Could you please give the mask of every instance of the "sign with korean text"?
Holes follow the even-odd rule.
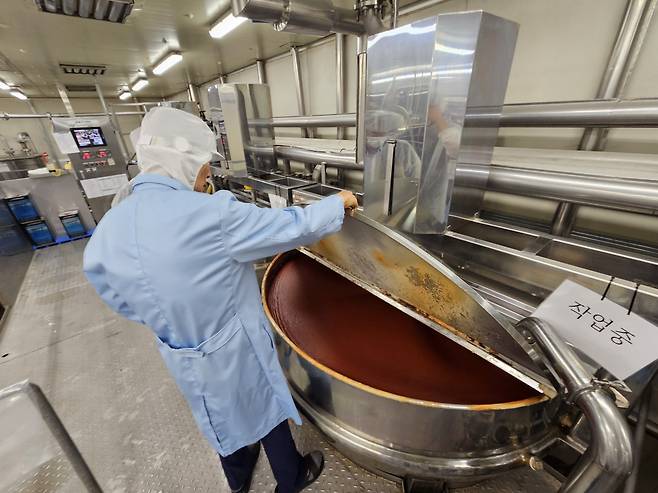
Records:
[[[600,294],[566,279],[534,312],[533,316],[549,323],[560,336],[605,368],[622,381],[658,358],[658,327],[633,313],[629,314],[627,309],[605,298]]]

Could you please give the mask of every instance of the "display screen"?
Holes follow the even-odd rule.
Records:
[[[79,148],[106,146],[107,142],[104,138],[101,128],[97,127],[93,127],[89,128],[78,128],[70,129]]]

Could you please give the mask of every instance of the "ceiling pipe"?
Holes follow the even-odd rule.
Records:
[[[331,0],[232,0],[232,10],[234,16],[246,17],[256,22],[264,22],[272,24],[275,30],[280,31],[319,35],[326,35],[333,32],[346,34],[359,35],[365,32],[364,27],[357,21],[355,11],[334,6]]]

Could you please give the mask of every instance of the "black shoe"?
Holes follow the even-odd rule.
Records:
[[[244,484],[240,489],[235,490],[231,489],[231,493],[248,493],[251,487],[252,482],[256,464],[258,460],[260,454],[261,446],[259,441],[259,443],[252,445],[248,447],[249,451],[253,454],[253,460],[251,468],[251,472]]]
[[[324,457],[321,451],[314,451],[303,457],[302,467],[303,468],[297,481],[297,485],[295,489],[294,493],[299,493],[316,481],[323,471],[324,465]],[[274,493],[279,493],[278,487],[274,489]]]

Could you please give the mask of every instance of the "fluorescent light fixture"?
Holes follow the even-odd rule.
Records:
[[[161,75],[172,67],[179,63],[183,57],[180,53],[170,53],[157,64],[153,70],[154,75]]]
[[[11,88],[7,83],[2,80],[0,80],[0,90],[10,90]]]
[[[247,18],[243,17],[236,17],[231,14],[229,14],[217,23],[213,27],[209,32],[210,36],[214,38],[219,39],[223,37],[229,33],[248,20]]]
[[[149,85],[149,81],[146,79],[139,79],[132,85],[131,89],[136,92],[140,90]]]
[[[132,95],[131,93],[127,91],[124,91],[119,94],[119,99],[121,100],[125,100],[131,97]]]
[[[10,93],[11,95],[21,100],[26,100],[29,98],[20,90],[15,88],[10,91]]]

